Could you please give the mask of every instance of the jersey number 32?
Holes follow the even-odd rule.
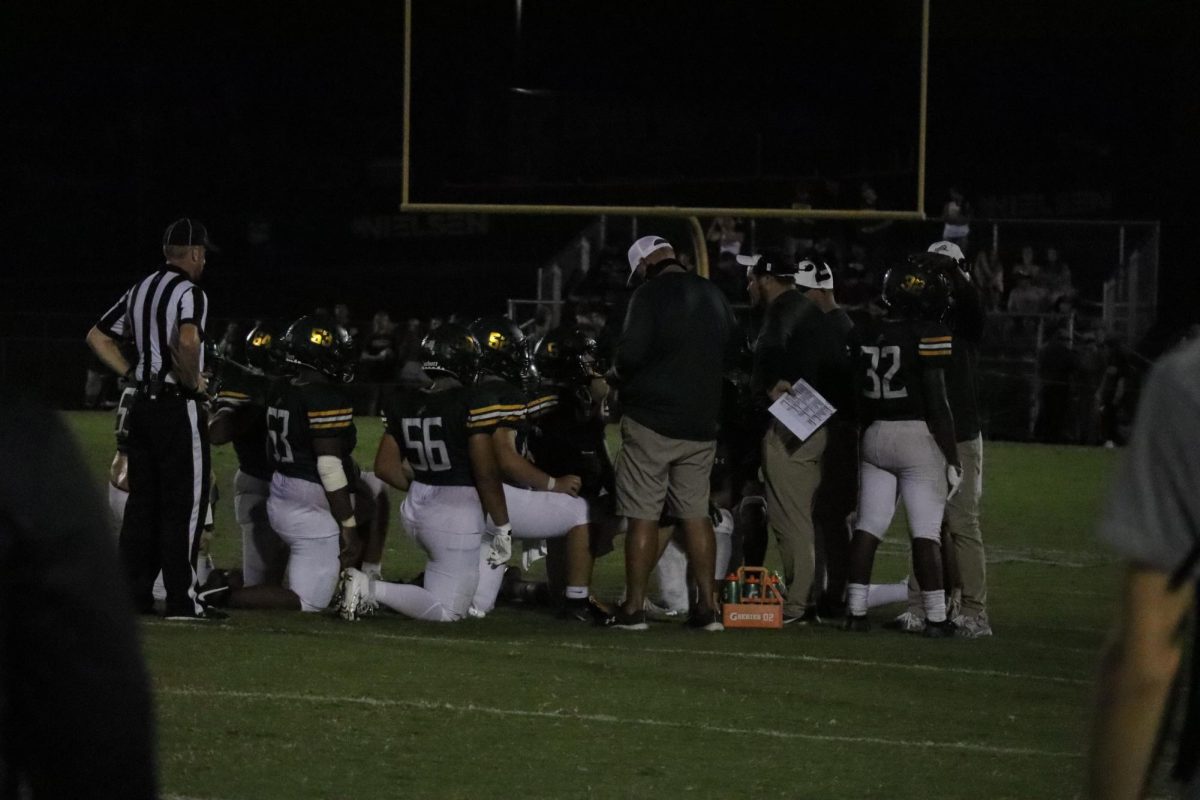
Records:
[[[907,388],[901,386],[897,388],[892,386],[892,381],[901,367],[901,350],[899,346],[889,345],[881,348],[873,346],[861,346],[861,351],[870,358],[871,364],[866,373],[870,383],[863,392],[866,397],[873,399],[900,399],[908,396]],[[890,362],[883,372],[881,362],[886,361]]]

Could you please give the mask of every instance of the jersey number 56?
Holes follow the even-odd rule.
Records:
[[[401,426],[404,443],[414,469],[425,471],[439,472],[451,469],[449,453],[441,434],[442,424],[442,417],[429,418],[404,418]]]

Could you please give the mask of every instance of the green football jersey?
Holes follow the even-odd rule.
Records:
[[[299,383],[293,380],[281,384],[273,395],[266,412],[270,462],[273,469],[287,476],[320,483],[313,440],[333,438],[340,440],[340,451],[347,469],[347,477],[353,482],[357,477],[357,469],[353,464],[352,454],[356,444],[356,430],[354,425],[352,404],[337,385],[320,382]]]

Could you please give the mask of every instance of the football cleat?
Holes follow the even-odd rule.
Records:
[[[856,615],[847,613],[842,626],[843,631],[868,633],[871,629],[870,621],[866,615]]]
[[[593,617],[599,626],[612,629],[640,631],[647,630],[649,626],[646,621],[646,615],[644,610],[632,613],[626,613],[621,605],[610,607],[593,598],[589,598],[589,603],[592,609]]]
[[[955,638],[957,629],[954,623],[948,619],[938,622],[927,622],[923,628],[922,635],[926,638]]]
[[[582,622],[593,622],[593,615],[591,605],[588,599],[580,599],[570,598],[564,600],[563,604],[558,611],[558,617],[564,620]]]
[[[649,619],[661,621],[667,621],[680,619],[687,615],[687,609],[672,608],[661,606],[656,604],[647,597],[644,602],[643,609]]]
[[[205,607],[224,607],[228,605],[231,595],[231,587],[229,583],[227,570],[213,569],[197,593],[197,598]]]
[[[370,616],[377,608],[376,603],[370,598],[370,578],[359,570],[352,568],[347,568],[341,573],[338,606],[339,617],[347,621],[356,621],[365,616]]]
[[[818,612],[815,608],[808,608],[802,615],[784,615],[782,623],[786,626],[801,627],[818,626],[822,624],[822,620]]]
[[[959,615],[953,620],[957,630],[956,635],[961,638],[967,638],[971,639],[989,637],[994,635],[985,611],[977,615]]]
[[[918,634],[924,631],[926,627],[926,619],[920,614],[911,610],[907,610],[892,620],[883,625],[884,629],[898,631],[906,633]]]
[[[725,630],[720,616],[716,610],[711,608],[705,609],[698,608],[689,615],[686,623],[687,627],[693,629],[711,632],[720,632]]]

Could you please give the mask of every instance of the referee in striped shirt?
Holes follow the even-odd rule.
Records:
[[[208,306],[206,296],[196,283],[204,270],[207,251],[214,249],[202,224],[185,217],[172,223],[164,232],[163,247],[166,264],[132,286],[87,334],[88,345],[108,367],[136,383],[137,393],[128,421],[128,471],[130,492],[119,542],[120,554],[139,613],[153,612],[152,588],[158,572],[162,572],[167,595],[166,618],[188,620],[225,617],[224,613],[207,607],[198,599],[195,569],[209,491],[210,456],[204,395],[204,339]],[[131,338],[137,349],[137,362],[131,366],[120,352],[118,341]]]

